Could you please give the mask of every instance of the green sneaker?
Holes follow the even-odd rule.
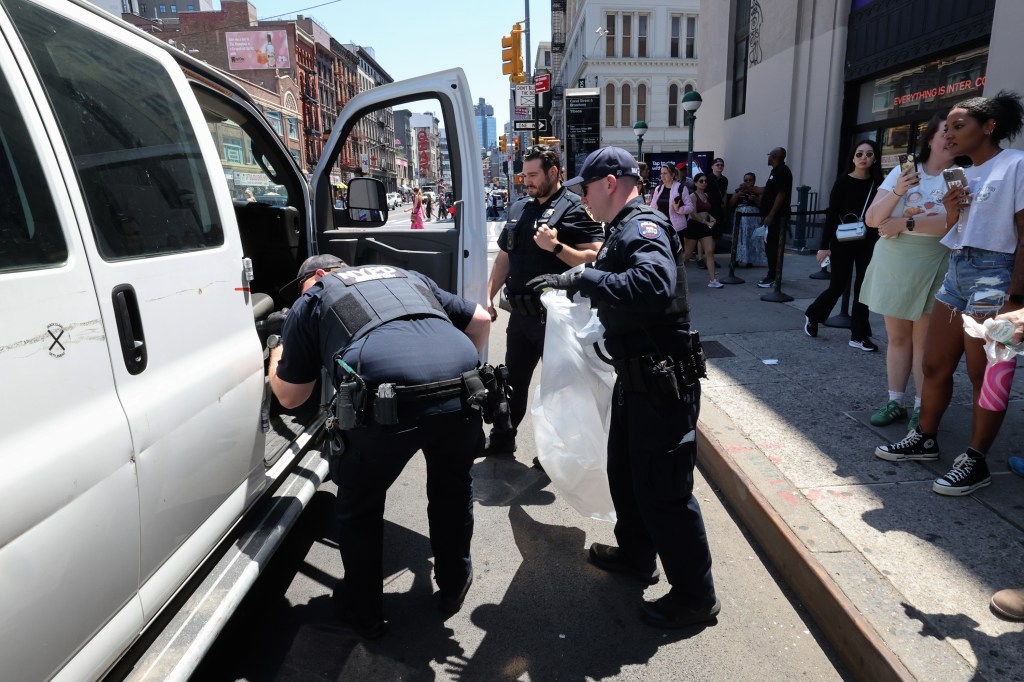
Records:
[[[908,432],[917,429],[919,425],[920,415],[920,408],[914,409],[911,417],[908,423]]]
[[[902,421],[907,419],[908,415],[904,407],[897,400],[891,400],[870,416],[870,423],[875,426],[885,426],[897,421]]]

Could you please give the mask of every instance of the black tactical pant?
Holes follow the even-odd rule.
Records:
[[[506,351],[505,362],[509,375],[509,384],[512,390],[512,396],[509,402],[513,432],[524,419],[528,403],[530,384],[535,370],[543,354],[545,326],[543,316],[511,312],[506,335]]]
[[[459,412],[423,417],[411,423],[392,426],[371,425],[344,433],[346,448],[337,465],[337,514],[339,522],[338,543],[345,571],[343,598],[360,618],[371,621],[382,618],[383,580],[383,530],[386,493],[415,453],[422,448],[427,468],[427,511],[431,545],[435,561],[435,576],[439,589],[448,593],[457,591],[471,573],[470,545],[474,527],[471,467],[480,447],[482,436],[482,424],[480,414],[469,409]]]
[[[611,494],[617,517],[615,533],[619,546],[631,563],[645,570],[656,568],[656,556],[660,556],[668,582],[693,607],[705,606],[716,598],[710,566],[712,562],[700,508],[692,493],[696,458],[696,425],[699,412],[700,385],[681,389],[682,399],[669,403],[653,400],[650,393],[624,391],[621,379],[615,384],[609,436],[607,468]]]

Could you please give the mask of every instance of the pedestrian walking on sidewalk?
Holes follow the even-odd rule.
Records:
[[[524,181],[528,196],[509,208],[507,221],[497,240],[498,249],[488,283],[488,311],[494,320],[497,316],[493,301],[502,289],[510,311],[507,329],[505,362],[512,394],[510,399],[511,427],[494,423],[484,451],[487,456],[515,453],[517,429],[527,410],[529,387],[534,372],[543,355],[545,331],[545,309],[528,281],[539,275],[563,272],[576,265],[593,261],[604,239],[603,227],[588,215],[578,196],[561,185],[559,156],[548,146],[534,146],[525,151],[523,170]]]
[[[662,164],[660,171],[661,182],[654,190],[649,205],[656,209],[669,218],[673,228],[678,233],[685,229],[687,222],[687,216],[693,212],[692,197],[683,184],[679,182],[678,171],[675,167],[669,164]]]
[[[947,232],[945,212],[941,199],[947,190],[941,172],[952,165],[954,157],[946,148],[944,134],[946,111],[931,118],[921,138],[914,168],[903,169],[898,164],[884,180],[865,218],[870,230],[877,229],[882,238],[876,243],[859,298],[871,311],[884,316],[887,337],[886,362],[888,386],[887,402],[870,417],[871,425],[882,426],[908,418],[903,402],[909,378],[913,373],[916,395],[907,430],[913,431],[919,423],[923,376],[924,341],[934,301],[948,267],[949,249],[939,241]]]
[[[411,229],[425,229],[422,201],[422,190],[418,187],[413,188],[413,203],[411,209]]]
[[[948,271],[936,298],[943,307],[943,313],[931,316],[925,344],[924,379],[920,425],[903,440],[877,447],[874,454],[887,461],[934,460],[939,456],[937,433],[941,418],[951,399],[954,373],[961,357],[966,354],[968,373],[973,386],[974,403],[970,447],[955,459],[951,470],[932,484],[935,493],[953,496],[966,495],[992,482],[985,457],[1004,419],[1009,389],[1003,394],[982,390],[988,362],[981,341],[965,334],[960,316],[963,312],[979,320],[1020,309],[1024,303],[1024,249],[1017,246],[1024,241],[1024,152],[1000,147],[1000,141],[1012,139],[1024,128],[1024,107],[1018,94],[1002,91],[995,98],[974,97],[954,105],[946,120],[945,142],[951,153],[969,157],[974,165],[965,170],[966,187],[952,184],[943,198],[949,230],[942,242],[952,250]],[[1006,378],[1012,381],[1012,363]]]
[[[767,228],[766,251],[768,266],[768,274],[756,284],[762,288],[770,288],[774,286],[778,261],[778,249],[780,241],[783,237],[782,228],[786,217],[790,216],[790,199],[792,195],[793,176],[791,171],[785,163],[786,153],[785,148],[777,147],[768,152],[768,164],[772,169],[764,187],[755,187],[754,191],[760,198],[761,224]]]
[[[570,274],[540,276],[532,281],[536,288],[578,289],[596,308],[605,329],[606,348],[616,371],[608,444],[607,472],[617,519],[614,531],[618,546],[591,544],[589,560],[603,570],[624,573],[646,585],[659,581],[656,559],[660,557],[672,590],[662,598],[641,603],[641,619],[652,625],[668,628],[685,627],[713,620],[720,611],[711,573],[711,556],[699,504],[693,494],[697,423],[703,365],[698,336],[690,334],[686,282],[680,261],[681,246],[670,222],[644,204],[638,191],[640,173],[634,158],[623,149],[607,146],[588,155],[578,175],[566,184],[579,189],[594,218],[607,224],[608,236],[593,268]]]
[[[877,230],[866,230],[863,238],[847,241],[837,240],[837,225],[863,221],[865,213],[882,181],[879,147],[873,140],[862,140],[855,144],[849,155],[846,172],[838,178],[832,188],[825,223],[816,257],[820,265],[826,257],[831,259],[832,276],[827,287],[805,311],[805,334],[816,338],[819,325],[827,320],[836,304],[845,292],[855,270],[849,347],[873,353],[879,349],[872,339],[868,308],[859,299],[861,288],[878,236]]]
[[[712,235],[715,220],[711,213],[712,205],[707,189],[709,181],[708,176],[704,173],[698,173],[694,178],[694,211],[690,214],[686,227],[682,233],[684,248],[684,261],[696,250],[698,244],[702,247],[709,279],[708,288],[720,288],[724,286],[717,280],[714,258],[714,243]]]

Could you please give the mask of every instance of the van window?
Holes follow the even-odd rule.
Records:
[[[22,0],[5,1],[50,100],[72,158],[88,208],[100,255],[106,260],[120,260],[209,248],[223,244],[224,236],[196,135],[168,72],[158,62],[114,40]]]
[[[67,258],[67,247],[43,174],[24,122],[7,81],[0,77],[0,120],[4,121],[0,129],[0,187],[5,188],[0,194],[0,273],[63,264]]]

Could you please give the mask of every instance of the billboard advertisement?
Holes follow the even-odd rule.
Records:
[[[226,32],[226,40],[229,69],[234,70],[286,69],[291,67],[287,30],[262,30],[260,31],[234,32]]]

